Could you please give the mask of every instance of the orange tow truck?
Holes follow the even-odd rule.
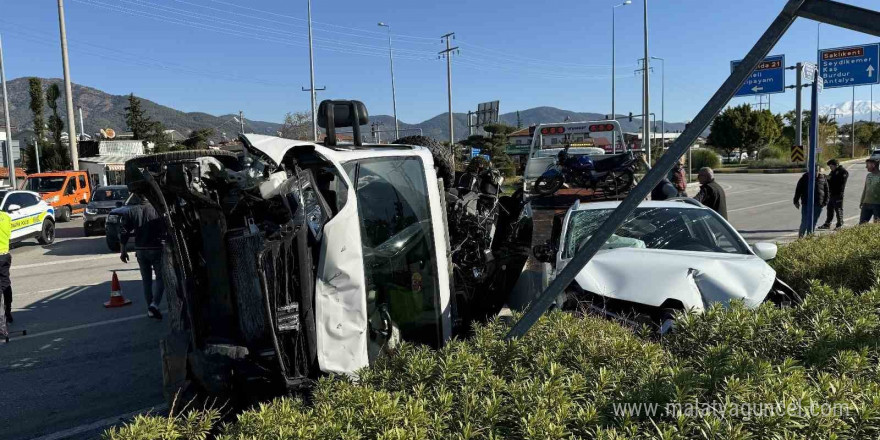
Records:
[[[55,171],[28,175],[23,188],[37,193],[55,209],[55,216],[58,222],[68,222],[73,214],[82,214],[92,193],[87,173],[83,171]]]

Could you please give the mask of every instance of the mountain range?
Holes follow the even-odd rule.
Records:
[[[105,128],[112,128],[118,132],[127,131],[123,115],[124,109],[128,104],[127,95],[113,95],[92,87],[72,84],[74,105],[82,108],[84,131],[89,134],[94,134]],[[230,114],[217,116],[199,112],[183,112],[141,97],[143,110],[153,119],[161,122],[169,129],[174,129],[186,136],[191,130],[214,127],[218,138],[223,131],[231,136],[238,131],[237,115]],[[566,120],[575,121],[600,120],[605,118],[605,114],[571,111],[545,106],[501,114],[500,121],[513,126],[527,127],[534,124],[561,122]],[[29,107],[28,78],[18,78],[8,82],[9,100],[14,136],[20,138],[30,138],[33,130],[32,117]],[[441,140],[448,139],[448,113],[443,113],[429,119],[415,124],[400,122],[401,136],[418,134],[416,129],[423,129],[421,134]],[[281,128],[279,123],[246,119],[248,133],[274,134]],[[371,123],[381,123],[383,141],[393,137],[394,117],[386,115],[375,115],[370,117]],[[467,138],[467,113],[454,113],[454,131],[456,140]],[[59,111],[63,120],[67,122],[63,91],[63,81],[58,78],[46,78],[42,80],[44,91],[50,84],[57,83],[61,87],[62,96],[59,102]],[[637,132],[641,126],[641,120],[634,117],[632,121],[621,115],[619,121],[624,131]],[[684,130],[685,123],[667,123],[665,128],[669,132]],[[370,127],[364,126],[361,133],[369,135]],[[48,118],[49,112],[47,107],[44,117]],[[662,121],[657,121],[658,132]]]
[[[880,99],[876,102],[856,100],[857,101],[848,101],[832,105],[828,105],[820,107],[819,115],[834,114],[839,118],[843,116],[848,118],[852,117],[853,111],[855,109],[855,119],[860,120],[869,120],[872,112],[872,106],[875,119],[880,117]]]

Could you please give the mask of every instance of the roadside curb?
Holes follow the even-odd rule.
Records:
[[[784,169],[735,169],[731,170],[717,169],[713,171],[717,174],[788,174],[803,173],[805,170],[805,168],[788,168]]]

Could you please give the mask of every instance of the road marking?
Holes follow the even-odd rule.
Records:
[[[145,319],[149,317],[145,313],[136,315],[91,323],[78,325],[64,328],[58,329],[35,333],[30,333],[27,335],[13,338],[13,341],[19,341],[37,337],[47,336],[79,330],[102,326],[123,322],[131,321],[139,319]]]
[[[149,413],[157,414],[165,412],[168,408],[167,404],[162,403],[153,406],[124,414],[99,420],[91,423],[82,425],[53,433],[32,439],[33,440],[60,440],[84,433],[103,428],[122,422],[129,420],[138,415]]]
[[[761,207],[773,205],[782,203],[791,202],[791,200],[780,200],[782,201],[778,201],[772,202],[746,207],[729,210],[728,209],[728,213],[740,211],[753,209]]]
[[[63,260],[21,265],[13,265],[11,269],[13,271],[47,266],[51,265],[68,264],[88,261],[92,261],[100,259],[110,259],[119,258],[119,255],[115,254],[110,254],[108,255],[104,255],[80,258],[67,259]]]

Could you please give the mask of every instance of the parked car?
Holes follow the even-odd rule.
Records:
[[[39,243],[45,245],[51,244],[55,238],[55,220],[54,209],[47,203],[41,199],[39,194],[29,191],[23,191],[7,189],[1,189],[0,194],[0,208],[11,216],[11,232],[10,241],[14,243],[29,239],[36,238]]]
[[[880,155],[880,148],[876,149],[874,149],[871,154],[871,156],[875,156]]]
[[[136,205],[140,204],[140,197],[134,194],[130,194],[122,206],[113,209],[107,214],[105,222],[105,231],[106,243],[110,251],[115,252],[120,252],[120,239],[119,235],[120,231],[120,219],[124,212],[128,210],[130,206]]]
[[[72,215],[83,213],[91,194],[91,189],[87,173],[83,171],[58,171],[53,172],[40,173],[28,175],[24,185],[24,189],[38,193],[48,203],[54,208],[58,221],[63,222],[69,221]]]
[[[114,209],[124,205],[129,196],[129,191],[126,185],[111,185],[97,188],[93,193],[91,199],[85,209],[84,220],[84,235],[88,237],[94,235],[101,235],[105,233],[105,224],[107,215]]]
[[[741,300],[749,307],[756,307],[768,299],[778,303],[797,299],[797,294],[776,277],[776,271],[765,262],[776,257],[777,245],[770,243],[757,243],[750,246],[726,220],[712,210],[691,199],[673,199],[669,201],[647,201],[640,204],[630,219],[626,221],[578,275],[556,304],[564,308],[583,305],[596,312],[632,323],[653,323],[661,333],[671,330],[675,311],[684,310],[702,311],[714,303],[728,304],[734,300]],[[582,204],[578,202],[556,220],[549,244],[534,247],[535,256],[543,262],[544,280],[551,280],[572,258],[578,250],[614,211],[620,202],[609,202]]]

